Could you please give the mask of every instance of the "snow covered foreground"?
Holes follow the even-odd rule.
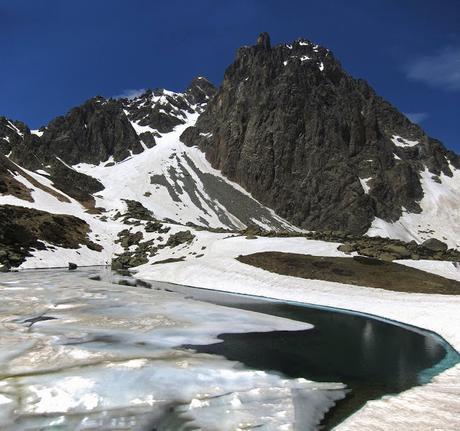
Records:
[[[303,279],[275,274],[243,264],[235,259],[238,255],[266,251],[277,251],[329,256],[344,256],[337,249],[338,244],[295,238],[259,238],[252,241],[241,236],[229,238],[222,235],[204,233],[192,246],[197,250],[207,247],[204,256],[199,259],[152,266],[148,264],[138,268],[136,277],[212,289],[346,309],[370,314],[431,330],[441,335],[460,352],[460,296],[412,294],[400,293],[323,281]],[[460,429],[460,363],[436,377],[431,383],[411,389],[395,396],[387,396],[379,400],[367,402],[366,406],[337,427],[337,431],[376,430],[394,431],[395,427],[401,430],[431,431],[435,430],[452,431]],[[460,270],[450,262],[418,261],[398,261],[400,263],[460,281]]]

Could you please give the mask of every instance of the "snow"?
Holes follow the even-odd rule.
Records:
[[[238,262],[235,258],[242,253],[246,254],[263,251],[277,251],[328,256],[344,256],[336,248],[338,244],[307,240],[303,238],[259,238],[255,240],[248,240],[243,237],[221,238],[203,235],[193,246],[197,249],[206,244],[205,255],[197,260],[187,260],[175,263],[151,266],[147,264],[138,268],[137,277],[205,288],[333,307],[365,313],[431,330],[441,335],[458,350],[460,350],[460,327],[458,319],[460,312],[460,296],[412,294],[395,292],[317,280],[311,280],[279,275]],[[460,429],[460,416],[452,416],[452,411],[458,411],[458,401],[460,397],[460,364],[440,375],[429,384],[411,389],[399,395],[388,396],[381,400],[369,403],[336,429],[340,431],[363,429],[370,431],[393,430],[397,417],[402,425],[413,421],[419,428],[408,427],[399,429],[417,429],[425,431],[436,429],[449,430]],[[411,261],[409,265],[460,280],[460,269],[451,263],[439,262]],[[425,411],[438,413],[426,415]],[[439,400],[442,393],[443,401]],[[400,262],[407,265],[407,261]]]
[[[368,184],[367,183],[373,178],[371,177],[367,178],[364,179],[360,178],[359,179],[359,180],[363,189],[365,194],[369,194],[370,188]]]
[[[37,129],[38,130],[32,130],[30,131],[32,135],[33,134],[37,136],[40,137],[42,136],[44,132]]]
[[[424,386],[416,387],[397,396],[388,396],[378,400],[370,401],[359,411],[347,419],[335,429],[338,431],[373,430],[385,431],[402,430],[433,431],[458,431],[460,424],[458,412],[460,412],[460,392],[459,388],[460,366],[457,365],[434,378],[432,382]],[[385,418],[384,423],[381,418]]]
[[[323,62],[320,62],[319,69],[320,71],[324,71],[325,68]]]
[[[7,120],[7,127],[8,127],[12,130],[17,134],[23,137],[24,135],[11,121]]]
[[[397,238],[407,241],[414,240],[419,243],[433,236],[447,243],[449,247],[460,248],[460,226],[458,222],[460,218],[460,171],[451,166],[453,176],[449,177],[442,173],[439,177],[441,183],[434,181],[427,167],[420,175],[424,196],[419,204],[422,209],[420,214],[405,212],[396,222],[390,223],[376,217],[366,235]]]
[[[427,272],[439,275],[443,277],[448,278],[455,280],[460,281],[460,264],[455,262],[442,261],[424,260],[397,260],[396,262],[410,267],[426,271]]]
[[[393,135],[391,139],[394,144],[395,145],[399,147],[411,147],[419,144],[419,141],[417,141],[409,140],[397,135]]]
[[[137,134],[139,135],[146,132],[155,133],[159,133],[154,129],[153,129],[149,126],[142,126],[137,123],[138,122],[130,121],[131,124]]]
[[[401,159],[397,154],[393,153],[393,156],[395,160],[401,160]]]
[[[118,232],[125,227],[122,223],[110,220],[104,223],[93,215],[86,212],[86,209],[80,203],[53,187],[52,182],[46,177],[38,173],[21,168],[23,172],[31,177],[44,187],[50,189],[62,198],[62,201],[42,188],[34,186],[30,181],[18,173],[14,178],[30,189],[33,202],[26,201],[10,195],[0,195],[0,205],[12,205],[40,210],[55,214],[73,215],[87,222],[90,227],[89,239],[103,246],[103,250],[99,252],[89,249],[85,246],[75,249],[68,249],[59,247],[49,250],[32,251],[32,257],[28,258],[26,262],[22,264],[20,268],[45,268],[66,266],[69,261],[82,266],[93,265],[105,265],[111,261],[113,253],[121,250],[120,246],[113,244]]]
[[[242,228],[246,225],[227,209],[224,202],[217,201],[207,193],[205,186],[193,167],[197,168],[201,173],[210,174],[230,185],[234,189],[246,195],[256,202],[246,191],[236,184],[226,179],[219,171],[212,168],[202,152],[196,148],[191,148],[180,142],[179,137],[186,128],[194,124],[198,116],[198,113],[188,114],[186,124],[179,125],[171,132],[156,138],[156,146],[145,150],[141,153],[109,167],[104,162],[98,165],[78,164],[74,169],[96,178],[104,185],[105,189],[97,194],[96,202],[98,207],[102,207],[113,213],[124,207],[123,198],[137,201],[150,210],[157,218],[173,220],[183,224],[190,222],[200,225],[207,224],[212,227]],[[138,134],[146,131],[155,132],[149,126],[141,126],[132,122],[134,128]],[[293,229],[291,225],[268,210],[272,217],[288,229]],[[152,183],[151,176],[164,178],[161,184]],[[194,195],[190,195],[184,181],[192,185]],[[231,222],[231,226],[222,220],[222,213]]]

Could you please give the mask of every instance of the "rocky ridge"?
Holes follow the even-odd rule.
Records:
[[[199,147],[214,167],[252,193],[254,197],[297,226],[313,230],[340,230],[358,234],[366,233],[375,217],[391,222],[398,220],[405,210],[412,213],[422,212],[419,202],[424,196],[419,173],[427,169],[436,182],[440,175],[452,177],[454,169],[460,168],[460,158],[436,140],[431,138],[373,90],[364,80],[355,79],[345,72],[331,51],[304,39],[272,47],[268,34],[262,34],[255,45],[239,48],[235,61],[226,71],[222,85],[210,101],[194,127],[186,130],[181,138],[187,145]]]

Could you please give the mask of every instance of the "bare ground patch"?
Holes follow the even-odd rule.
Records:
[[[396,263],[358,256],[354,257],[324,257],[299,254],[276,252],[262,252],[238,257],[237,260],[243,263],[251,265],[274,273],[302,278],[329,281],[360,286],[378,288],[393,291],[412,293],[421,293],[455,295],[460,294],[460,282]]]

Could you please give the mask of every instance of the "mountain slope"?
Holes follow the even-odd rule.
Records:
[[[306,229],[320,230],[329,229],[365,234],[371,227],[374,234],[381,219],[389,229],[379,230],[380,234],[401,236],[391,225],[406,214],[445,213],[441,203],[432,200],[429,205],[422,201],[432,182],[441,182],[449,201],[448,208],[458,214],[459,203],[456,188],[460,157],[444,148],[440,142],[429,137],[417,126],[376,94],[365,81],[354,79],[346,73],[330,51],[301,38],[292,44],[271,47],[268,35],[262,33],[256,45],[240,48],[234,63],[227,69],[222,85],[192,129],[186,130],[181,139],[189,146],[198,146],[212,165],[230,179],[239,183],[257,199],[296,225]],[[443,234],[444,219],[431,224],[433,230],[456,241],[460,233],[458,227]],[[417,233],[417,227],[406,225],[412,232],[407,237],[421,239],[424,233]]]
[[[109,100],[99,97],[92,99],[51,122],[39,131],[30,131],[24,124],[0,118],[0,176],[0,205],[9,205],[10,224],[0,229],[21,230],[28,210],[30,219],[41,218],[54,232],[59,226],[53,214],[59,214],[68,231],[81,240],[83,253],[66,251],[62,247],[76,242],[62,241],[48,234],[40,227],[30,230],[20,238],[13,236],[0,237],[0,244],[8,251],[4,253],[7,264],[22,262],[32,252],[36,255],[43,255],[38,250],[59,248],[62,259],[83,263],[105,264],[111,260],[114,252],[123,252],[122,248],[116,244],[119,233],[137,222],[127,221],[133,208],[140,208],[154,218],[176,224],[218,229],[243,229],[250,226],[268,230],[295,230],[296,228],[256,201],[241,187],[229,181],[209,165],[199,150],[187,147],[179,141],[180,133],[194,123],[215,90],[205,78],[196,78],[184,93],[176,93],[161,89],[151,90],[134,99]],[[44,255],[47,265],[59,264],[59,259]],[[83,225],[87,226],[85,240],[79,233]],[[87,243],[97,245],[89,250],[85,248]],[[46,212],[47,217],[36,210]]]
[[[192,228],[236,230],[252,227],[263,230],[297,231],[301,228],[312,230],[337,230],[360,235],[364,233],[420,242],[434,236],[457,248],[460,244],[460,158],[428,136],[373,91],[365,81],[352,79],[328,50],[301,38],[292,44],[271,47],[268,35],[262,34],[255,46],[240,48],[234,64],[227,69],[222,86],[218,90],[203,77],[195,78],[182,94],[157,88],[132,99],[109,99],[95,97],[38,130],[31,130],[23,123],[0,117],[0,205],[8,205],[9,222],[1,230],[27,229],[24,237],[0,236],[0,245],[7,247],[6,262],[37,266],[60,265],[70,260],[83,264],[104,264],[111,261],[115,254],[135,252],[119,244],[137,226],[143,236],[165,247],[169,237],[159,233],[167,230],[173,237],[185,224]],[[81,248],[74,248],[75,242],[56,237],[58,219],[63,222],[71,237],[78,240]],[[145,225],[153,219],[167,224],[166,228]],[[27,212],[29,208],[29,218],[43,221],[36,225],[26,226]],[[161,252],[161,257],[175,259],[173,250]]]

